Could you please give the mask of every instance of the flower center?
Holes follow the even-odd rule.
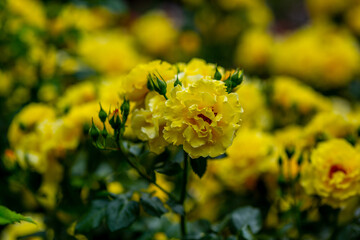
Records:
[[[340,165],[334,165],[332,166],[331,167],[329,173],[329,178],[332,178],[334,173],[339,172],[339,171],[344,173],[345,174],[346,174],[346,170]]]
[[[202,114],[198,114],[197,116],[201,118],[206,122],[209,124],[213,123],[212,122],[212,120],[204,115]]]

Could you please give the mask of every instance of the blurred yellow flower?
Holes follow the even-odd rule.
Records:
[[[130,72],[125,78],[122,82],[122,88],[124,92],[126,98],[132,101],[143,101],[145,96],[149,91],[147,87],[148,75],[150,74],[154,74],[166,81],[174,79],[177,72],[176,68],[172,65],[164,61],[157,60],[144,64],[140,64],[133,68]]]
[[[342,139],[333,139],[319,144],[317,148],[311,154],[310,162],[304,165],[304,168],[302,172],[301,183],[307,194],[320,196],[323,204],[327,204],[335,208],[344,207],[348,199],[359,194],[360,180],[360,155],[349,143]]]
[[[344,86],[349,83],[357,72],[360,60],[358,46],[355,40],[346,30],[321,22],[308,26],[306,26],[281,40],[277,41],[273,50],[271,65],[273,72],[279,74],[289,74],[305,81],[318,88],[325,89],[331,89]]]
[[[127,72],[137,64],[143,61],[143,57],[136,51],[133,40],[130,36],[121,32],[115,31],[113,32],[99,32],[88,34],[81,38],[78,47],[78,52],[85,62],[87,63],[96,70],[106,74],[119,74]]]
[[[2,231],[1,235],[0,235],[2,240],[16,240],[22,237],[40,232],[45,231],[46,227],[44,223],[44,220],[42,215],[38,214],[25,214],[27,213],[23,214],[32,218],[32,219],[36,224],[31,223],[23,221],[19,223],[12,224],[5,227]],[[32,238],[25,238],[27,239],[36,240],[40,240],[43,238],[41,237],[30,237]]]
[[[182,32],[179,38],[179,45],[184,52],[188,54],[195,54],[200,49],[201,45],[201,39],[199,35],[196,32],[187,30],[189,31],[186,31]]]
[[[314,146],[316,142],[318,137],[325,138],[343,138],[354,132],[356,128],[352,122],[346,117],[342,115],[332,112],[324,112],[316,115],[309,123],[304,129],[303,135],[304,139],[309,146]]]
[[[360,13],[360,4],[358,3],[347,11],[345,17],[347,23],[354,32],[358,35],[360,35],[360,17],[359,19]]]
[[[107,184],[107,191],[114,194],[119,194],[124,192],[124,188],[122,184],[119,182],[111,182]]]
[[[258,69],[262,69],[266,68],[269,60],[270,60],[273,43],[273,39],[271,35],[264,30],[258,29],[252,29],[245,32],[241,38],[238,44],[235,55],[235,63],[241,66],[247,71],[262,71]]]
[[[339,13],[343,11],[350,5],[352,1],[336,0],[306,0],[306,5],[311,16],[315,18],[318,17],[323,17],[330,16],[334,14]]]
[[[11,75],[8,73],[0,71],[0,96],[6,96],[11,92],[13,85],[13,81]]]
[[[104,8],[87,8],[83,6],[79,6],[70,4],[63,8],[57,18],[53,22],[49,30],[57,34],[65,30],[70,28],[74,28],[78,29],[82,31],[90,31],[99,30],[109,24],[111,17],[111,12]]]
[[[272,99],[274,103],[282,107],[287,110],[294,107],[302,114],[308,114],[312,112],[330,111],[332,107],[330,100],[315,91],[310,87],[302,83],[291,77],[280,76],[276,77],[273,84]]]
[[[57,90],[55,86],[51,84],[47,84],[42,86],[41,86],[38,91],[37,95],[39,100],[43,102],[52,102],[56,100],[58,96],[58,94]]]
[[[170,48],[174,46],[178,33],[174,25],[164,12],[158,11],[153,11],[143,15],[135,21],[132,27],[133,32],[135,36],[139,42],[149,53],[157,55],[165,54]]]
[[[68,109],[74,106],[80,105],[85,103],[90,102],[96,99],[96,89],[94,83],[87,81],[86,82],[82,82],[74,85],[67,88],[66,91],[62,97],[58,99],[57,105],[59,109],[63,111],[64,110]]]
[[[243,107],[244,111],[242,118],[242,125],[245,127],[252,127],[262,129],[269,129],[272,124],[272,117],[269,110],[267,109],[265,96],[262,92],[261,85],[259,81],[253,81],[245,79],[245,81],[241,84],[236,92],[239,96],[239,101],[241,106]],[[251,99],[251,101],[248,100]]]
[[[226,151],[227,157],[216,162],[216,174],[224,183],[228,187],[237,192],[255,188],[258,178],[265,173],[276,173],[278,168],[277,163],[277,159],[279,152],[279,150],[272,136],[259,130],[243,128],[238,131],[233,143]]]
[[[199,79],[191,85],[186,88],[178,85],[172,89],[168,95],[169,99],[166,103],[164,115],[167,122],[163,132],[165,140],[175,145],[183,145],[184,150],[193,158],[204,157],[215,157],[224,153],[227,147],[231,145],[235,132],[239,127],[240,117],[242,110],[236,93],[227,93],[224,82],[206,79]]]
[[[29,131],[33,131],[39,123],[47,119],[51,120],[55,119],[55,113],[54,109],[44,104],[36,103],[32,103],[23,108],[20,113],[17,114],[13,120],[9,128],[8,135],[8,139],[11,146],[15,146],[20,143],[20,142]]]
[[[42,29],[46,27],[46,14],[44,9],[41,3],[37,0],[7,0],[8,7],[10,11],[19,16],[27,23],[34,26]]]

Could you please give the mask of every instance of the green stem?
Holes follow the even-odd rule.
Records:
[[[146,174],[141,171],[132,161],[131,162],[128,155],[127,157],[127,153],[126,149],[124,149],[123,145],[118,142],[120,141],[117,141],[118,149],[120,149],[126,156],[126,158],[125,158],[129,165],[136,170],[139,175],[150,183],[154,185],[158,188],[163,192],[168,195],[168,197],[177,202],[179,202],[175,196],[169,192],[167,191],[162,187],[158,184],[157,185],[156,181],[151,178]]]
[[[181,237],[183,239],[185,239],[187,233],[186,232],[186,216],[185,207],[184,205],[187,193],[186,188],[187,190],[188,172],[188,168],[189,156],[184,150],[184,166],[183,173],[182,186],[180,199],[180,203],[183,207],[184,209],[184,213],[185,214],[181,215],[181,224],[180,222]]]

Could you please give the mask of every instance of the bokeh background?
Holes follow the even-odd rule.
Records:
[[[357,145],[360,122],[360,53],[359,49],[360,31],[360,0],[182,0],[176,1],[126,0],[75,0],[71,1],[29,0],[0,0],[0,153],[2,160],[0,164],[0,203],[18,212],[31,214],[39,223],[37,230],[30,224],[0,227],[2,239],[13,239],[36,232],[39,238],[74,239],[73,225],[98,191],[105,190],[118,193],[141,189],[157,190],[140,179],[113,153],[102,153],[92,146],[87,135],[92,118],[99,111],[99,102],[106,106],[118,104],[122,78],[137,65],[158,59],[171,63],[184,62],[195,68],[206,62],[217,64],[227,69],[234,68],[244,69],[246,80],[237,92],[244,110],[242,126],[236,145],[248,150],[243,155],[229,149],[230,160],[209,164],[207,175],[200,181],[194,177],[190,191],[196,200],[189,200],[190,217],[195,221],[203,217],[215,222],[237,207],[249,204],[261,208],[267,232],[273,234],[288,223],[287,216],[280,215],[275,205],[286,212],[289,208],[289,202],[277,199],[276,181],[278,172],[277,157],[289,158],[286,152],[290,145],[295,148],[306,139],[307,143],[320,138],[343,138]],[[171,216],[149,227],[149,219],[139,223],[130,230],[110,235],[102,228],[91,235],[96,237],[134,239],[165,239],[170,233],[173,220]],[[166,176],[159,175],[158,180],[170,190],[176,191],[175,186]],[[295,176],[299,170],[295,161],[285,161],[291,170],[286,174]],[[290,229],[280,233],[295,239],[299,235]],[[317,231],[309,227],[308,232],[320,240]],[[323,224],[319,228],[331,231]],[[145,225],[148,232],[141,231]]]

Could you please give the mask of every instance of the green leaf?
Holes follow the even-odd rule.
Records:
[[[94,229],[98,228],[102,222],[104,218],[106,213],[106,209],[109,202],[110,201],[104,200],[96,200],[91,203],[91,207],[89,211],[85,214],[77,224],[75,228],[75,232],[78,233],[84,233],[89,232]]]
[[[170,176],[172,176],[177,174],[182,171],[181,170],[180,164],[176,162],[168,162],[170,161],[166,162],[160,167],[156,169],[157,172]]]
[[[12,211],[4,206],[1,206],[0,204],[0,225],[11,224],[17,222],[24,221],[36,224],[30,217],[26,217],[13,211]]]
[[[252,233],[256,233],[255,234],[259,232],[262,226],[261,218],[261,214],[260,210],[249,206],[248,206],[237,209],[231,215],[231,223],[234,228],[239,232],[239,231],[243,231],[243,228],[247,225],[248,225]]]
[[[169,211],[164,207],[164,206],[160,199],[156,197],[149,197],[145,195],[143,195],[140,200],[141,203],[146,213],[147,213],[152,216],[160,217],[165,213]]]
[[[194,159],[190,159],[190,163],[193,170],[195,174],[196,174],[201,178],[204,174],[206,172],[207,164],[207,158],[199,157],[201,158]]]
[[[184,215],[185,213],[183,206],[180,204],[171,199],[170,199],[166,202],[167,204],[172,210],[174,212],[181,215]]]
[[[126,199],[122,198],[120,198],[110,202],[108,205],[106,213],[107,217],[107,224],[109,228],[110,231],[113,232],[130,226],[137,218],[139,214],[139,203],[134,201],[130,201]]]
[[[252,232],[249,226],[250,225],[245,225],[241,230],[241,237],[242,235],[243,239],[248,240],[256,240],[256,238]]]

